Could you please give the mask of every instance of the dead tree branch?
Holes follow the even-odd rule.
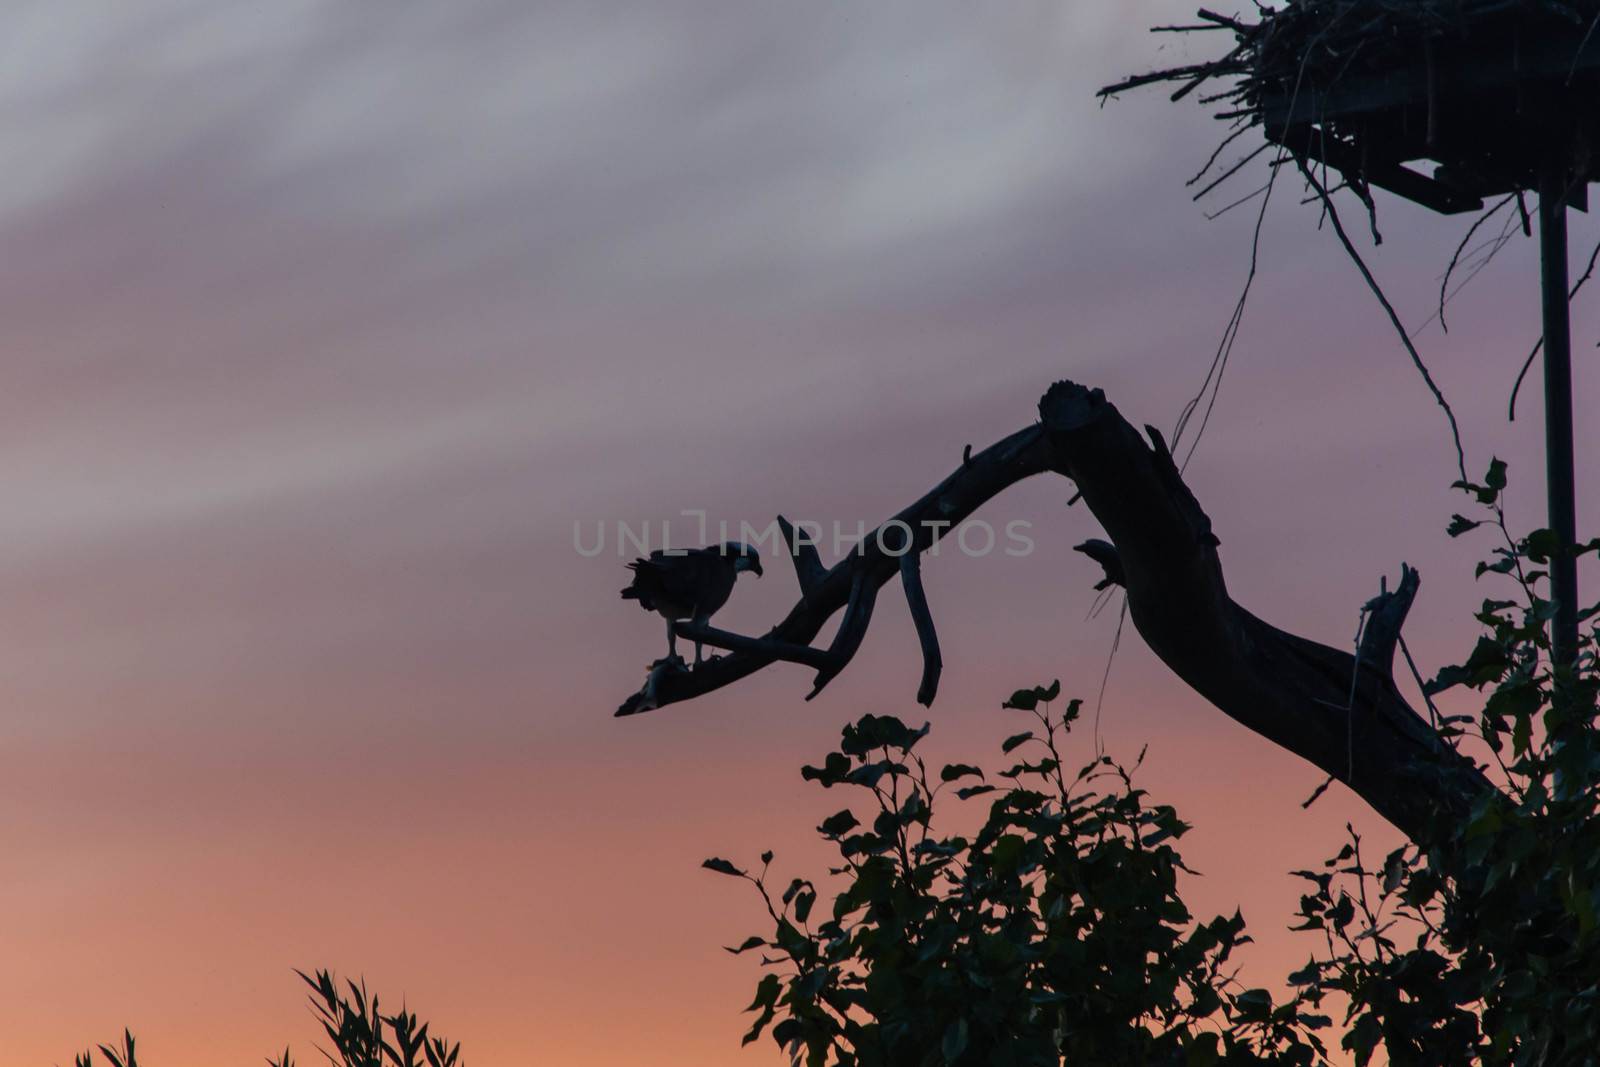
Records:
[[[924,706],[930,706],[935,696],[942,668],[942,657],[936,632],[921,580],[920,554],[908,551],[900,560],[900,571],[909,609],[915,625],[923,658],[924,667],[917,695],[918,702]]]
[[[782,523],[803,593],[788,615],[760,639],[700,630],[699,639],[733,651],[691,670],[653,671],[652,683],[621,706],[618,715],[634,714],[715,691],[781,659],[817,667],[813,696],[850,662],[867,630],[877,590],[898,574],[902,579],[925,656],[919,701],[932,702],[940,667],[938,646],[915,558],[998,493],[1028,477],[1049,472],[1070,478],[1107,536],[1079,547],[1105,569],[1106,581],[1126,586],[1130,615],[1146,643],[1186,684],[1238,722],[1344,782],[1394,825],[1418,841],[1441,809],[1456,814],[1492,787],[1475,766],[1446,745],[1406,701],[1395,684],[1391,665],[1400,630],[1420,584],[1416,571],[1403,565],[1399,584],[1367,605],[1371,617],[1357,659],[1353,654],[1277,629],[1232,601],[1226,589],[1211,520],[1189,490],[1159,433],[1148,429],[1148,443],[1098,391],[1060,381],[1039,402],[1040,421],[971,456],[938,486],[874,531],[846,557],[827,570],[789,524]],[[843,608],[845,617],[826,652],[809,647],[828,619]]]
[[[839,672],[858,647],[878,589],[898,574],[905,581],[901,559],[921,554],[995,495],[1016,482],[1051,469],[1052,452],[1042,427],[1034,424],[965,459],[959,469],[924,496],[878,527],[832,568],[823,568],[814,545],[786,520],[779,518],[801,589],[801,597],[785,618],[760,638],[742,638],[729,655],[708,660],[692,670],[656,665],[646,686],[623,703],[616,715],[632,715],[713,692],[779,660],[798,660],[793,647],[807,648],[834,613],[847,608],[847,619],[829,650],[810,650],[820,658],[801,660],[819,669],[812,696]],[[939,673],[937,643],[918,574],[907,585],[924,650],[923,694],[931,704]],[[718,647],[731,648],[729,642],[705,639]],[[909,532],[909,550],[903,541]]]

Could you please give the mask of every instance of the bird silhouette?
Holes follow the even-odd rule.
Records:
[[[686,619],[701,627],[728,601],[739,573],[749,571],[760,577],[763,573],[757,548],[740,542],[730,541],[721,544],[688,550],[658,550],[627,565],[634,575],[630,585],[621,591],[621,598],[637,600],[644,610],[656,612],[667,620],[668,659],[676,659],[674,621]],[[702,661],[702,645],[698,639],[695,643],[695,665]]]

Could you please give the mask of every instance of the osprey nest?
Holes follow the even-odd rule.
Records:
[[[1230,32],[1234,46],[1219,58],[1132,77],[1100,91],[1103,96],[1155,83],[1176,83],[1174,101],[1195,93],[1232,127],[1229,142],[1255,126],[1289,154],[1337,170],[1364,200],[1369,185],[1380,186],[1444,212],[1476,210],[1485,196],[1536,188],[1541,171],[1557,162],[1566,168],[1575,191],[1596,175],[1590,152],[1600,136],[1600,0],[1290,0],[1277,8],[1261,8],[1255,22],[1201,10],[1198,24],[1157,28],[1172,33]],[[1400,165],[1430,159],[1437,167],[1431,175]]]

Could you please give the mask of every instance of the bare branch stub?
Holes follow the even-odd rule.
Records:
[[[873,582],[864,569],[858,569],[853,576],[851,590],[844,617],[814,681],[813,690],[805,697],[808,701],[814,698],[847,666],[859,649],[870,622],[878,590],[878,583]]]
[[[826,569],[822,564],[814,543],[808,538],[800,537],[799,532],[784,516],[779,515],[776,520],[794,564],[799,584],[804,595],[810,595],[818,589],[826,576]]]
[[[942,669],[942,657],[934,624],[921,579],[920,554],[909,550],[900,558],[900,571],[908,605],[916,629],[923,658],[923,671],[916,698],[924,707],[930,707],[935,697]]]
[[[1394,655],[1401,636],[1401,630],[1420,586],[1420,576],[1416,570],[1402,562],[1400,581],[1394,590],[1381,593],[1366,605],[1370,615],[1361,645],[1361,657],[1363,664],[1392,677]]]
[[[813,547],[800,545],[785,522],[803,594],[787,616],[760,639],[716,632],[701,639],[732,651],[693,670],[653,671],[651,683],[618,710],[626,716],[713,692],[781,659],[818,668],[813,695],[844,669],[861,645],[878,588],[900,575],[925,654],[919,700],[932,701],[942,662],[915,558],[1002,490],[1028,477],[1049,472],[1070,478],[1107,535],[1079,546],[1126,586],[1129,613],[1145,642],[1185,683],[1237,722],[1345,782],[1383,816],[1417,841],[1423,840],[1440,808],[1458,813],[1493,788],[1473,764],[1453,751],[1404,700],[1389,670],[1401,627],[1419,585],[1417,573],[1405,566],[1398,587],[1370,604],[1371,618],[1360,656],[1274,628],[1234,602],[1226,590],[1213,524],[1187,486],[1158,432],[1143,436],[1097,390],[1064,381],[1051,386],[1039,403],[1040,421],[965,459],[953,474],[871,534],[833,568],[823,569]],[[826,621],[842,608],[847,613],[828,651],[810,647]],[[914,531],[909,552],[902,529]]]
[[[1113,586],[1125,586],[1126,582],[1120,558],[1115,547],[1109,542],[1102,539],[1093,538],[1074,546],[1074,551],[1080,552],[1102,566],[1105,575],[1093,588],[1098,592]]]

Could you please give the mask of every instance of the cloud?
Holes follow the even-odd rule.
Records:
[[[1085,149],[1082,77],[1039,41],[1087,42],[1051,5],[1033,5],[1021,23],[974,26],[959,6],[772,8],[736,19],[716,3],[603,11],[589,4],[458,4],[168,3],[28,5],[19,13],[0,99],[24,163],[0,210],[10,264],[0,269],[0,330],[18,383],[4,464],[21,499],[11,552],[115,531],[382,477],[423,452],[546,445],[592,434],[607,394],[639,374],[650,344],[606,317],[652,306],[687,340],[699,315],[815,317],[891,291],[922,303],[1016,269],[1075,183],[1089,183],[1104,161]],[[727,357],[663,338],[678,377],[714,372]],[[645,432],[663,421],[646,408],[622,420]],[[738,385],[723,375],[726,401],[739,403]],[[750,380],[754,400],[772,387]]]

